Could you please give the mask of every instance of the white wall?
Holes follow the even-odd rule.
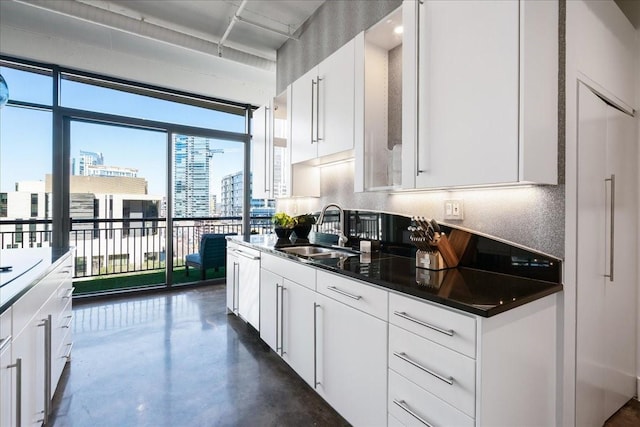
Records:
[[[637,396],[640,396],[640,264],[637,268],[639,269],[638,276],[638,328],[637,326],[638,335],[637,344],[638,346],[636,355],[637,361]],[[636,109],[640,107],[640,26],[636,32]],[[638,170],[640,170],[640,111],[637,109],[635,115],[636,115],[637,129],[638,157]],[[640,246],[640,212],[639,210],[638,219],[638,243]],[[640,173],[638,176],[638,189],[639,195],[638,200],[640,200]]]

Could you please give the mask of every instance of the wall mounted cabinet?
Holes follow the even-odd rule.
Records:
[[[455,1],[442,2],[426,0],[422,2],[409,1],[404,3],[403,108],[402,187],[407,188],[433,188],[520,183],[557,184],[558,5],[557,1],[481,2]]]
[[[291,159],[293,164],[310,161],[317,164],[336,159],[353,156],[354,140],[354,125],[355,103],[354,99],[355,77],[355,41],[351,40],[319,64],[292,83],[291,88],[291,139],[292,146]]]

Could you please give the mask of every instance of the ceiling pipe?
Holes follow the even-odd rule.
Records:
[[[276,29],[271,28],[257,22],[238,16],[236,16],[237,20],[244,23],[251,25],[266,31],[272,32],[281,36],[283,36],[297,41],[299,38],[287,32],[280,31]]]
[[[248,0],[243,0],[238,9],[232,18],[222,37],[218,43],[218,56],[222,58],[222,49],[227,38],[230,32],[235,24],[238,20]]]

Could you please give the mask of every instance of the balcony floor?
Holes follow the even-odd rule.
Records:
[[[73,333],[74,341],[72,360],[65,370],[54,400],[52,426],[251,426],[348,425],[342,418],[259,339],[257,332],[235,316],[226,314],[226,297],[224,284],[157,293],[74,303]]]

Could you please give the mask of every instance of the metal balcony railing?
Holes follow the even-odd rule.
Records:
[[[74,278],[101,276],[124,273],[133,273],[165,269],[167,255],[165,246],[167,229],[165,218],[124,218],[122,219],[71,219],[70,244],[76,249]],[[242,234],[242,217],[223,217],[207,218],[174,218],[172,231],[173,251],[172,255],[174,268],[184,266],[184,256],[198,251],[201,236],[208,233],[227,234]],[[49,247],[51,239],[51,220],[34,220],[0,220],[0,244],[2,249],[16,249],[34,247]],[[251,234],[264,234],[272,232],[270,217],[250,217]]]

